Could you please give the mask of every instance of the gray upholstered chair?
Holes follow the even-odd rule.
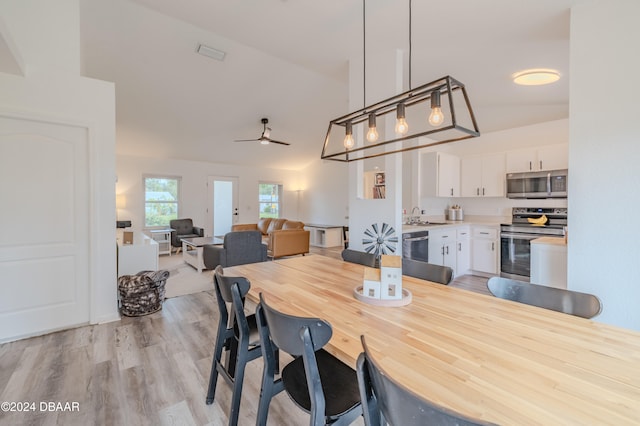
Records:
[[[403,258],[402,261],[402,273],[405,275],[421,279],[446,285],[450,283],[453,277],[453,271],[450,267],[433,264],[421,261]]]
[[[226,234],[224,238],[224,242],[222,246],[216,245],[207,245],[203,247],[203,258],[206,269],[214,269],[219,265],[223,267],[227,267],[244,264],[267,261],[267,246],[262,243],[262,235],[260,231],[234,231]]]
[[[492,277],[487,281],[487,286],[492,295],[501,298],[581,317],[586,318],[591,318],[597,315],[601,312],[602,308],[600,299],[596,296],[590,294],[540,285],[499,277]]]
[[[183,238],[204,237],[204,229],[202,228],[193,226],[193,221],[189,218],[185,218],[183,219],[175,219],[170,221],[170,228],[174,230],[171,234],[171,243],[172,247],[176,248],[176,253],[181,249],[182,245],[181,239]]]

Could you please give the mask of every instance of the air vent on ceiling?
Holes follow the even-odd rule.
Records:
[[[220,61],[224,60],[226,53],[217,49],[200,44],[199,44],[196,50],[196,52],[204,56],[206,56]]]

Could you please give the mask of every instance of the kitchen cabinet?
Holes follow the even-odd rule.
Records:
[[[457,229],[456,238],[456,267],[454,270],[457,275],[467,274],[469,272],[471,265],[470,231],[468,225]]]
[[[530,282],[536,284],[564,289],[567,289],[567,246],[563,237],[542,237],[530,241]]]
[[[450,267],[454,270],[453,277],[468,273],[470,266],[470,230],[469,226],[462,226],[460,227],[448,227],[443,229],[429,230],[429,263]]]
[[[499,232],[497,227],[489,226],[472,226],[471,254],[471,269],[475,271],[491,274],[497,274],[499,269],[499,258],[498,253],[499,243],[498,238]]]
[[[506,153],[506,173],[563,169],[568,169],[568,144],[558,144],[556,145],[551,145],[522,150],[510,151]]]
[[[506,170],[504,153],[498,153],[489,155],[473,157],[466,157],[461,159],[461,197],[501,197],[505,196],[505,180]]]
[[[460,197],[460,158],[451,154],[436,152],[422,153],[420,165],[421,195],[433,197]]]
[[[456,252],[456,228],[447,228],[445,229],[429,230],[429,263],[451,267],[454,272],[453,276],[456,276],[456,263],[457,259]]]

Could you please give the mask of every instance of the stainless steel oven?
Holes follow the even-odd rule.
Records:
[[[407,233],[403,233],[402,242],[402,254],[403,258],[428,262],[429,231],[425,230],[426,231],[418,231]]]
[[[512,224],[501,224],[501,276],[529,282],[530,278],[530,241],[543,236],[563,236],[564,229],[567,225],[567,208],[512,208]],[[542,225],[529,224],[529,219],[538,219],[544,215],[547,219],[546,223]]]

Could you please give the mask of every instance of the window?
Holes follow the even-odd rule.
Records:
[[[269,217],[274,218],[278,218],[281,216],[282,208],[282,185],[274,183],[259,183],[259,217],[264,218]]]
[[[169,221],[178,218],[179,204],[179,196],[180,178],[170,177],[152,176],[154,177],[144,177],[145,211],[145,227],[169,227]]]

